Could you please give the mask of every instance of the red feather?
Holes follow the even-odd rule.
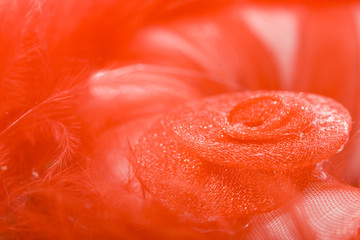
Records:
[[[148,142],[142,138],[148,133],[158,133],[157,122],[169,112],[183,120],[184,103],[194,99],[198,104],[208,96],[246,90],[278,90],[285,84],[291,91],[311,91],[334,98],[349,109],[354,121],[358,122],[358,40],[357,5],[349,1],[337,3],[298,1],[296,5],[280,1],[265,4],[260,1],[181,0],[87,0],[2,0],[0,7],[0,238],[11,239],[194,239],[290,238],[347,239],[358,237],[360,219],[358,211],[360,170],[357,156],[359,127],[356,122],[349,145],[338,155],[331,157],[346,140],[348,132],[340,138],[341,144],[330,149],[325,146],[336,134],[313,146],[313,159],[306,175],[291,171],[276,185],[269,168],[265,172],[272,189],[260,180],[259,168],[250,170],[259,178],[249,178],[247,192],[258,187],[263,190],[263,196],[278,196],[277,203],[270,206],[249,197],[247,201],[256,211],[238,211],[240,206],[231,206],[231,191],[218,190],[220,185],[209,185],[214,191],[204,195],[201,185],[196,187],[194,196],[212,196],[213,202],[206,198],[203,206],[193,199],[184,199],[185,203],[173,199],[180,188],[165,189],[151,186],[163,183],[182,186],[178,179],[182,173],[172,176],[170,169],[149,168],[155,175],[149,180],[142,168],[138,167],[139,149],[150,155],[142,160],[149,161],[155,156],[162,163],[166,158],[158,158],[158,139]],[[275,8],[292,16],[299,36],[293,50],[295,57],[288,62],[295,63],[284,78],[277,54],[282,52],[281,44],[269,44],[280,30],[266,12],[274,12]],[[337,125],[325,133],[334,133],[349,123],[349,117],[339,118],[346,110],[333,112]],[[191,142],[183,148],[176,133],[168,142],[190,154]],[[228,178],[204,170],[202,180],[221,181]],[[256,112],[250,108],[243,112],[248,118],[267,113],[270,107],[265,106]],[[288,200],[277,194],[280,186],[288,190],[292,198]],[[216,95],[211,111],[201,113],[205,119],[220,104]],[[216,156],[231,162],[230,153],[224,150]],[[211,156],[215,148],[200,148],[200,154]],[[192,219],[185,213],[190,205],[198,216]],[[307,178],[303,186],[289,186],[289,181],[300,181]],[[281,152],[289,158],[293,149],[281,147]],[[276,120],[278,115],[274,109],[270,115]],[[263,158],[275,166],[274,158]],[[278,134],[278,129],[271,133],[264,131],[270,136]],[[172,121],[164,131],[171,132]],[[238,184],[236,180],[231,186],[239,190]],[[273,26],[270,30],[255,26]],[[249,10],[256,13],[249,19]],[[214,212],[221,213],[219,218],[213,216]],[[297,118],[288,125],[298,124]],[[188,135],[196,139],[202,135]],[[315,162],[326,160],[315,166]],[[243,132],[234,135],[244,136]],[[200,121],[201,117],[192,120]]]

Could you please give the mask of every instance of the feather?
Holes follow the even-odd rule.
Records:
[[[131,0],[0,0],[0,238],[11,239],[237,239],[248,237],[284,236],[307,237],[319,236],[325,239],[331,235],[335,237],[355,237],[359,222],[357,211],[358,189],[337,180],[311,183],[295,200],[270,212],[263,213],[252,219],[247,218],[204,222],[189,222],[184,215],[175,213],[151,195],[135,174],[135,144],[160,116],[184,102],[216,94],[245,90],[280,88],[278,67],[274,51],[257,35],[244,14],[249,7],[256,9],[258,1],[214,0]],[[278,2],[274,5],[297,16],[309,45],[301,45],[302,55],[298,55],[296,68],[298,80],[293,86],[296,91],[308,89],[336,98],[350,108],[356,122],[359,116],[355,109],[358,84],[353,80],[356,75],[355,33],[352,16],[353,5],[340,8],[344,3],[333,4],[331,11],[320,11],[324,3],[304,2],[301,9]],[[333,41],[326,42],[326,49],[341,45],[340,52],[325,52],[333,60],[341,60],[342,65],[333,67],[334,76],[330,74],[331,91],[321,91],[327,83],[326,73],[313,81],[312,76],[317,76],[306,63],[325,69],[330,66],[318,52],[320,39],[326,39],[330,36]],[[339,157],[339,164],[346,169],[335,174],[340,180],[349,169],[344,160],[352,158],[356,167],[357,157],[351,152],[358,147],[355,133],[352,143]],[[313,212],[318,208],[328,212],[331,219],[345,219],[343,227]],[[305,17],[316,20],[316,25],[308,27],[304,22]],[[324,28],[328,20],[337,24],[333,34],[333,26]],[[359,176],[355,170],[351,180],[356,181]],[[276,225],[280,227],[271,232],[267,227]],[[326,199],[333,201],[330,205],[321,205]],[[313,14],[303,15],[303,8]],[[263,11],[269,9],[267,4],[262,4]],[[347,82],[340,82],[344,75]],[[338,208],[342,202],[346,208]],[[311,76],[307,80],[300,76]]]

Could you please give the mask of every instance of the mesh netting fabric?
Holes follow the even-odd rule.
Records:
[[[247,236],[248,239],[343,239],[359,239],[358,230],[360,226],[360,193],[359,189],[340,183],[332,177],[321,170],[316,173],[321,176],[314,179],[304,190],[302,195],[279,209],[256,217],[251,220],[249,232]]]
[[[188,103],[171,111],[157,121],[143,136],[135,148],[136,161],[134,161],[135,173],[145,188],[158,200],[177,214],[204,221],[219,218],[231,218],[244,217],[274,209],[293,197],[312,180],[311,174],[315,165],[340,151],[347,140],[351,126],[351,117],[346,109],[331,99],[313,94],[270,91],[257,91],[225,94]]]

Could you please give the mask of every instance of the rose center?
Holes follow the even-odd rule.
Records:
[[[284,106],[282,101],[272,96],[262,96],[254,98],[248,99],[240,103],[233,108],[230,112],[228,116],[228,121],[230,125],[234,125],[241,124],[246,127],[253,128],[259,127],[263,125],[281,110]]]

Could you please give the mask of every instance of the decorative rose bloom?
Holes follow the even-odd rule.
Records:
[[[357,102],[360,92],[360,47],[360,4],[350,1],[336,3],[301,1],[293,2],[281,1],[193,0],[189,1],[99,0],[2,0],[0,4],[0,181],[0,236],[6,239],[259,239],[359,239],[360,213],[359,108]]]

